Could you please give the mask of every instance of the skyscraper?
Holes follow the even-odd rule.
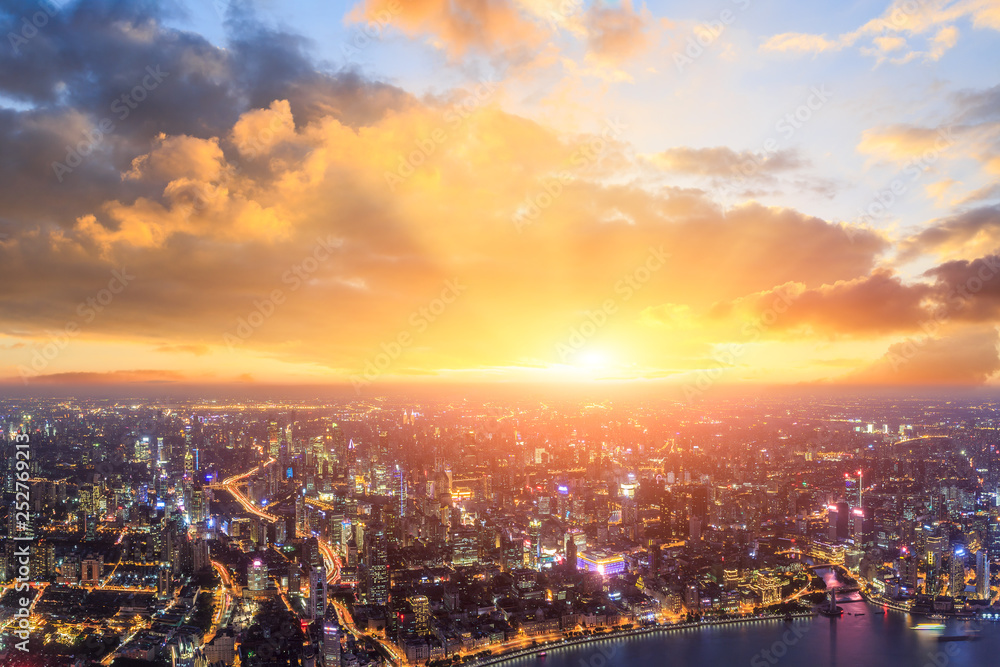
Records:
[[[323,629],[322,650],[322,658],[324,667],[339,667],[341,658],[340,628],[338,624],[335,620],[329,619],[324,623]]]
[[[321,618],[325,615],[327,602],[327,578],[325,568],[322,566],[311,568],[309,572],[309,585],[308,614],[310,618],[315,619]]]
[[[365,536],[365,562],[367,573],[368,604],[384,605],[388,603],[389,597],[389,571],[387,543],[383,527],[379,525],[373,525]]]
[[[260,592],[266,590],[267,586],[267,578],[268,574],[267,569],[260,558],[253,560],[248,566],[247,572],[248,586],[252,592]]]
[[[949,578],[951,594],[955,596],[964,594],[965,586],[965,550],[961,547],[955,547],[951,555]]]
[[[410,598],[409,602],[414,613],[416,634],[423,636],[429,634],[430,630],[430,608],[429,599],[423,595],[418,595]]]
[[[398,515],[401,519],[407,515],[407,503],[408,499],[407,488],[407,483],[405,471],[396,463],[392,476],[392,489],[393,495],[397,496],[398,500]]]
[[[981,548],[976,554],[976,598],[987,600],[991,599],[990,582],[991,576],[990,559],[986,548]]]
[[[267,436],[268,434],[268,454],[273,458],[277,458],[280,451],[280,430],[277,422],[273,420],[268,423]]]

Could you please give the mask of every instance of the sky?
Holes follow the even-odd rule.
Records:
[[[946,386],[996,384],[1000,378],[997,324],[1000,302],[1000,0],[810,3],[722,0],[706,3],[563,0],[361,0],[349,2],[137,2],[5,1],[0,10],[0,377],[8,385],[136,383],[347,384],[361,392],[404,382],[657,383],[696,398],[717,385],[769,384]]]

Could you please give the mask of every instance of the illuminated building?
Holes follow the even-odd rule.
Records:
[[[942,554],[943,554],[947,545],[947,538],[941,535],[932,535],[927,537],[925,542],[926,546],[926,563],[930,566],[936,565],[940,563]]]
[[[390,582],[387,545],[387,541],[382,526],[374,525],[366,536],[365,562],[368,577],[367,582],[368,594],[368,604],[384,605],[388,603]]]
[[[605,576],[611,576],[624,573],[626,569],[626,563],[623,555],[611,555],[596,551],[578,554],[577,559],[577,568],[591,572],[597,572]]]
[[[829,520],[828,539],[835,541],[839,539],[847,539],[849,535],[850,512],[848,503],[842,501],[828,506],[828,516]]]
[[[397,496],[398,500],[398,505],[399,517],[405,517],[407,513],[408,492],[405,471],[397,464],[392,474],[392,489],[393,495]]]
[[[324,624],[323,628],[322,651],[322,658],[324,667],[339,667],[341,659],[341,651],[340,628],[338,624],[335,620],[327,620]]]
[[[1000,509],[994,508],[989,512],[989,519],[987,531],[987,537],[989,556],[990,559],[1000,559]]]
[[[976,553],[976,597],[980,599],[989,600],[991,596],[990,593],[990,580],[991,576],[990,559],[986,550],[982,548]]]
[[[261,592],[267,588],[267,568],[260,559],[255,559],[247,568],[248,587],[253,592]]]
[[[103,556],[99,555],[88,557],[81,562],[81,585],[86,586],[98,586],[101,582],[103,570]]]
[[[411,598],[409,601],[415,617],[415,633],[422,636],[430,633],[430,608],[429,599],[423,595],[418,595]]]
[[[139,463],[149,463],[150,459],[150,439],[147,435],[135,441],[134,452],[134,460]]]
[[[325,568],[321,566],[310,569],[309,574],[309,583],[308,614],[310,618],[315,619],[321,618],[325,615],[327,600],[327,580]]]
[[[478,534],[474,529],[464,528],[453,532],[452,537],[452,562],[454,566],[473,565],[479,562]]]
[[[528,559],[527,566],[532,569],[540,569],[542,552],[541,539],[542,523],[537,519],[533,519],[529,522],[530,542],[530,551],[528,555]]]
[[[761,599],[761,603],[764,607],[780,603],[780,592],[782,580],[780,578],[768,575],[762,575],[757,577],[750,587],[753,590],[758,593]]]
[[[279,454],[279,428],[276,421],[269,421],[267,432],[268,436],[268,453],[273,458],[277,458]]]
[[[964,564],[966,552],[963,547],[956,547],[953,551],[951,557],[949,577],[951,594],[953,596],[963,595],[965,590],[965,564]]]

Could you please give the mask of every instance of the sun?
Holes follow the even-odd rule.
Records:
[[[591,369],[602,369],[607,367],[610,362],[610,357],[605,351],[599,350],[586,350],[579,354],[576,365],[582,368]]]

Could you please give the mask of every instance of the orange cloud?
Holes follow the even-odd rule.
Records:
[[[908,125],[894,125],[886,127],[866,129],[857,147],[858,151],[876,158],[902,163],[917,159],[924,159],[929,165],[938,160],[943,152],[950,148],[956,142],[956,134],[949,128],[931,128]]]
[[[997,348],[998,338],[996,329],[990,328],[971,331],[945,338],[913,338],[891,345],[885,355],[867,367],[846,375],[842,380],[849,383],[880,385],[969,385],[982,384],[1000,369],[1000,359]]]
[[[588,9],[583,20],[587,33],[587,40],[590,51],[597,60],[617,65],[641,53],[650,46],[649,32],[653,26],[652,17],[647,10],[635,11],[630,0],[624,0],[619,7],[605,7],[599,1]]]
[[[409,36],[427,36],[433,45],[455,58],[472,51],[500,53],[536,46],[545,38],[546,32],[523,14],[515,3],[508,0],[362,0],[348,16],[351,21],[376,22],[398,28]]]
[[[805,290],[801,285],[790,285],[742,299],[724,306],[717,305],[714,312],[737,313],[746,321],[760,321],[769,310],[773,321],[765,321],[762,328],[771,335],[791,334],[799,338],[812,335],[825,336],[850,336],[875,337],[897,332],[910,332],[919,329],[921,323],[928,319],[930,313],[923,304],[934,292],[933,286],[924,283],[904,284],[897,275],[886,269],[877,269],[869,275]]]

